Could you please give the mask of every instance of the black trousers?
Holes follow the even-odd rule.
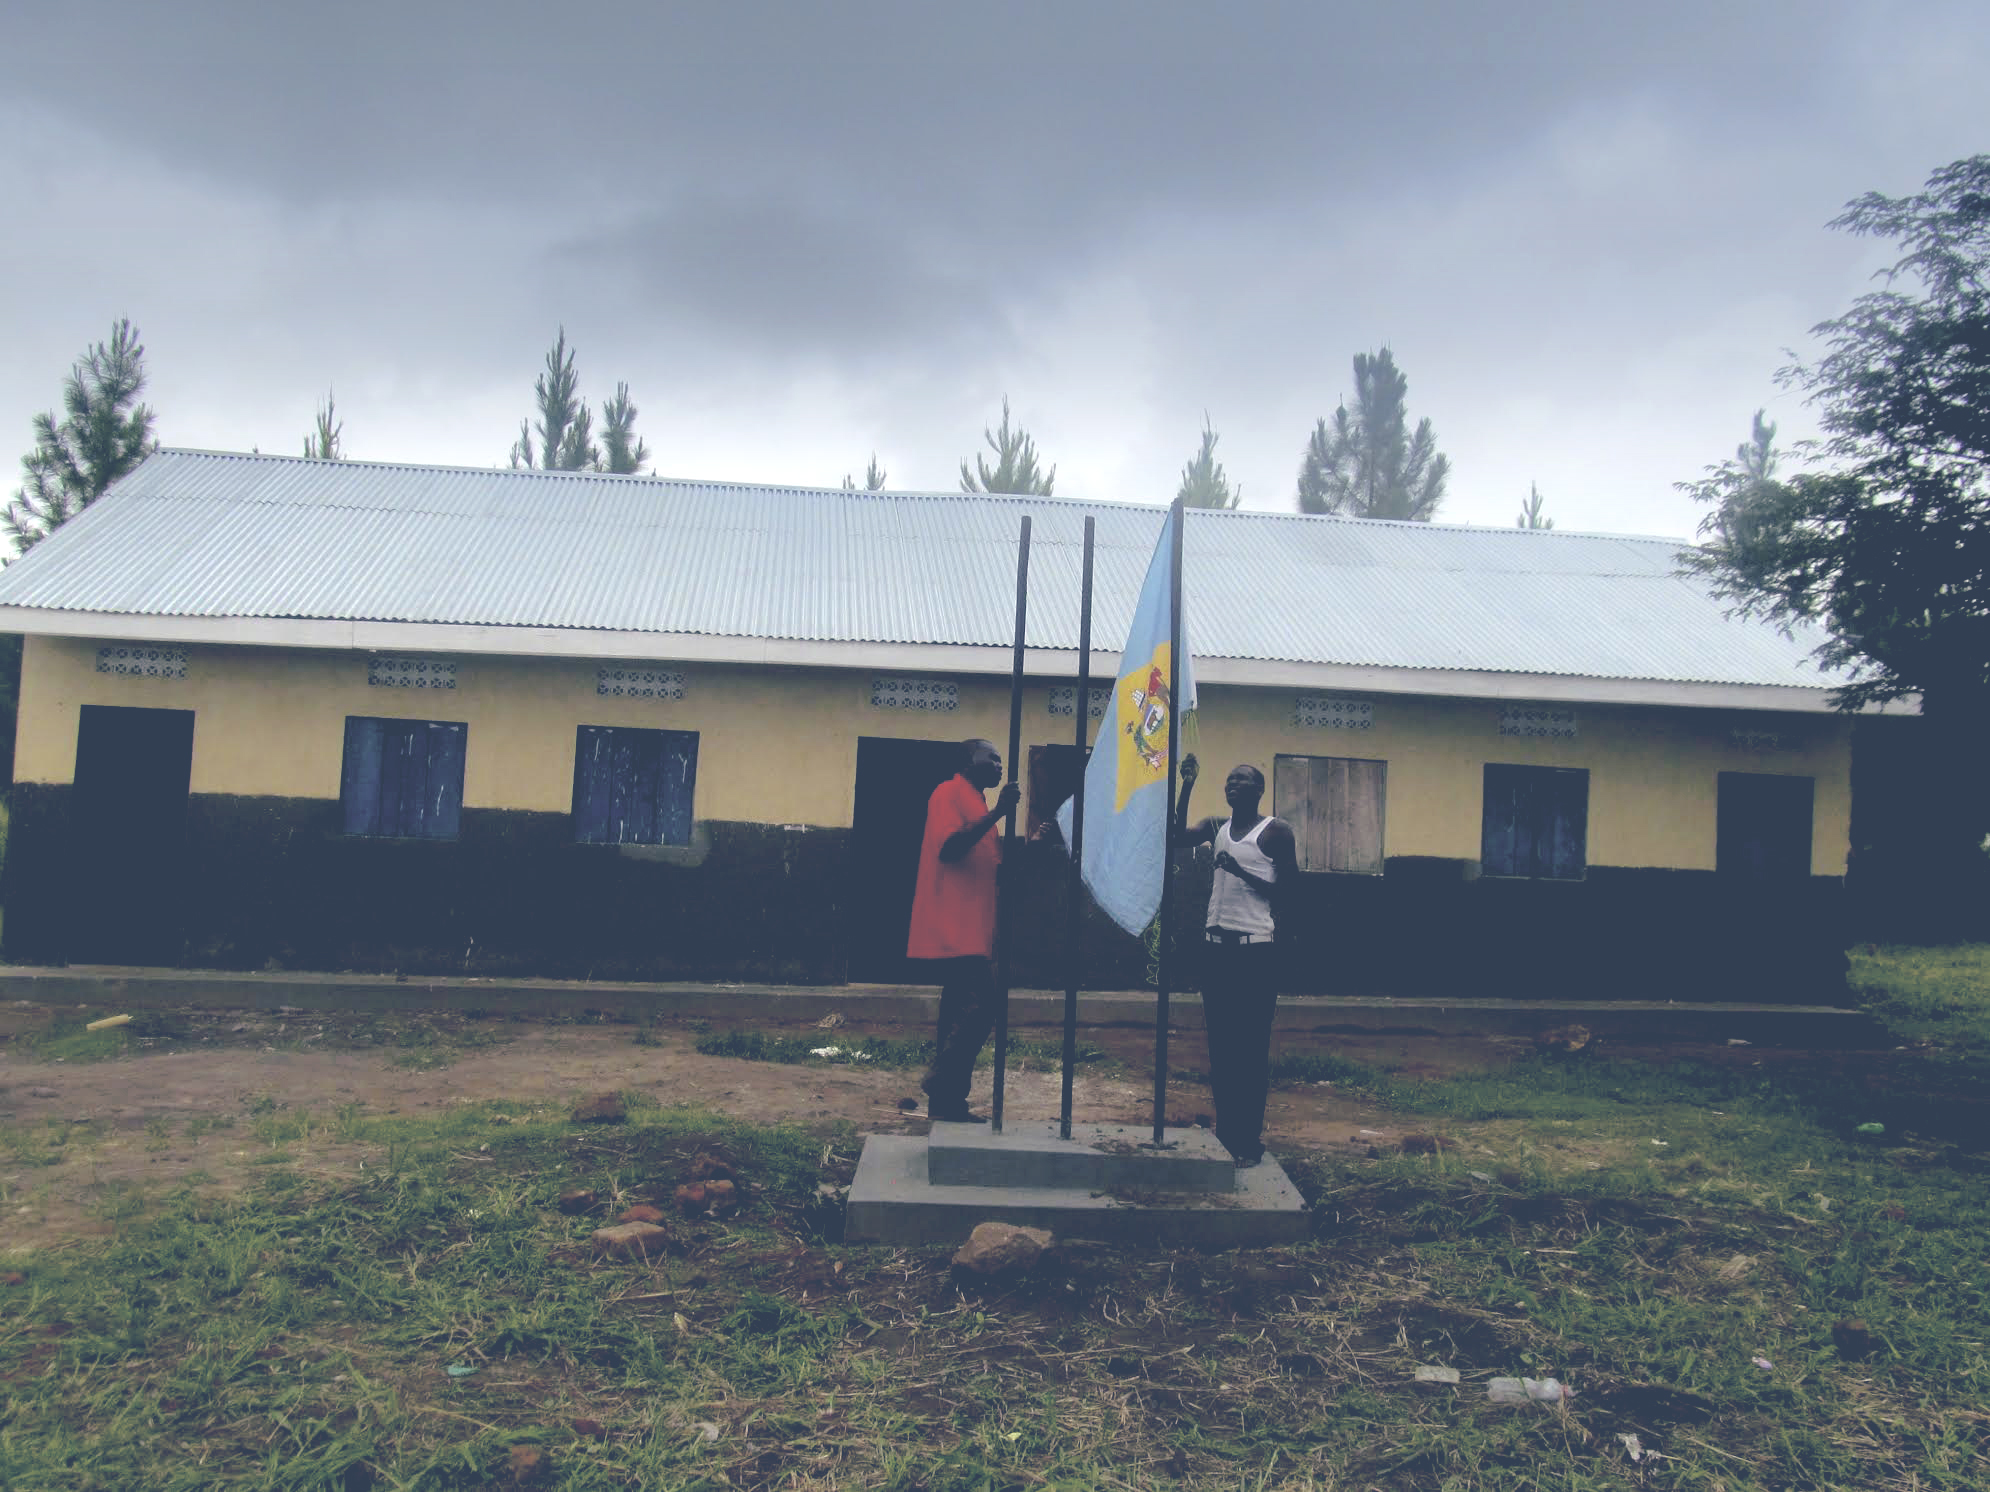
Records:
[[[931,980],[941,986],[935,1054],[920,1086],[929,1096],[929,1111],[941,1112],[966,1106],[976,1061],[995,1024],[995,997],[992,961],[982,956],[919,961]]]
[[[1202,990],[1212,1092],[1216,1115],[1216,1135],[1237,1159],[1257,1159],[1263,1152],[1262,1135],[1269,1084],[1270,1040],[1276,1001],[1276,945],[1272,943],[1222,944],[1204,942]]]

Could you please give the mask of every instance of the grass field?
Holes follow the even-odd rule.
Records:
[[[106,1194],[100,1205],[118,1236],[31,1257],[0,1293],[0,1485],[13,1489],[466,1487],[510,1484],[515,1447],[542,1453],[540,1486],[884,1488],[901,1492],[1012,1488],[1798,1489],[1979,1489],[1990,1481],[1990,1178],[1982,1133],[1856,1129],[1891,1093],[1793,1065],[1657,1066],[1575,1058],[1418,1085],[1343,1063],[1333,1080],[1369,1090],[1441,1141],[1432,1154],[1293,1156],[1288,1165],[1314,1203],[1314,1239],[1289,1249],[1206,1256],[1063,1247],[1023,1281],[966,1287],[949,1276],[945,1252],[846,1249],[819,1186],[848,1179],[857,1147],[849,1133],[757,1129],[693,1110],[635,1106],[622,1127],[571,1126],[561,1113],[487,1102],[419,1121],[260,1107],[237,1124],[272,1160],[249,1196]],[[1951,1088],[1980,1079],[1984,950],[1886,951],[1860,959],[1870,1002],[1934,1049],[1893,1055]],[[672,1212],[673,1252],[655,1264],[595,1263],[586,1237],[611,1211],[641,1198]],[[88,1185],[90,1136],[77,1126],[13,1127],[0,1140],[35,1185]],[[721,1221],[676,1217],[670,1196],[700,1152],[727,1159],[749,1188],[740,1215]],[[366,1168],[342,1179],[303,1174],[283,1158],[312,1127],[366,1146]],[[1492,1375],[1557,1376],[1575,1390],[1563,1406],[1499,1407],[1485,1397]],[[604,1195],[594,1215],[564,1216],[555,1199],[577,1185]],[[1458,1368],[1457,1388],[1414,1383],[1424,1365]]]

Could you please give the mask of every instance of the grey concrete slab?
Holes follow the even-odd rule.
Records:
[[[1008,1122],[1000,1134],[987,1125],[934,1122],[928,1138],[928,1179],[935,1185],[1103,1190],[1130,1189],[1161,1191],[1233,1192],[1238,1174],[1232,1158],[1213,1134],[1198,1127],[1167,1132],[1167,1150],[1152,1149],[1152,1127],[1074,1122],[1072,1139],[1061,1138],[1055,1121]]]
[[[933,1184],[928,1174],[925,1137],[875,1135],[867,1138],[846,1207],[845,1241],[896,1246],[960,1244],[981,1221],[999,1221],[1048,1229],[1056,1236],[1134,1245],[1185,1246],[1218,1249],[1280,1245],[1305,1239],[1311,1223],[1299,1193],[1274,1160],[1237,1172],[1237,1189],[1228,1193],[1194,1192],[1089,1191],[1049,1187],[992,1187]]]

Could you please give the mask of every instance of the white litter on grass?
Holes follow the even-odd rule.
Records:
[[[842,1047],[832,1046],[810,1049],[810,1055],[821,1058],[832,1059],[845,1056],[851,1061],[863,1061],[872,1060],[872,1053],[853,1050],[846,1053]]]
[[[1651,1146],[1662,1148],[1669,1148],[1669,1142],[1655,1138],[1650,1141]]]
[[[1633,1433],[1621,1433],[1616,1437],[1624,1447],[1630,1459],[1635,1463],[1640,1461],[1646,1453],[1638,1436]]]
[[[1453,1367],[1431,1366],[1418,1366],[1414,1373],[1414,1381],[1421,1382],[1456,1385],[1460,1379],[1459,1370]]]
[[[1530,1378],[1496,1377],[1488,1383],[1488,1398],[1495,1403],[1516,1405],[1530,1402],[1549,1403],[1560,1402],[1573,1397],[1573,1392],[1554,1378],[1538,1379]]]
[[[1490,1184],[1494,1182],[1494,1177],[1487,1173],[1475,1170],[1467,1172],[1470,1177],[1484,1183]]]

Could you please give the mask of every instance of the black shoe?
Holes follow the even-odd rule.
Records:
[[[984,1117],[973,1113],[964,1106],[953,1109],[945,1108],[929,1109],[929,1119],[936,1122],[964,1123],[969,1124],[984,1124],[988,1122]]]

